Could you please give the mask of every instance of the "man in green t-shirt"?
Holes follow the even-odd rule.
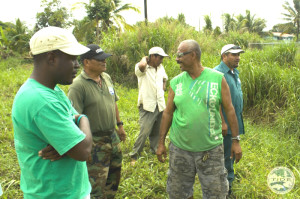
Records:
[[[66,85],[71,84],[79,67],[76,57],[88,51],[89,49],[78,43],[76,39],[69,31],[56,27],[48,27],[40,30],[34,34],[30,41],[30,48],[33,56],[34,66],[33,71],[30,77],[21,87],[15,97],[12,110],[12,118],[14,130],[14,138],[16,151],[21,171],[21,176],[20,187],[24,194],[24,199],[34,199],[38,198],[49,199],[89,199],[91,188],[89,181],[86,163],[91,151],[92,145],[92,138],[88,118],[77,113],[64,93],[56,84]]]
[[[238,125],[234,109],[231,102],[230,91],[223,74],[212,69],[201,66],[201,51],[198,43],[193,40],[186,40],[181,42],[178,48],[176,61],[184,72],[173,78],[170,83],[167,106],[163,114],[160,131],[160,139],[158,148],[156,153],[159,161],[164,162],[166,158],[166,154],[165,139],[170,127],[170,147],[169,168],[167,184],[167,190],[170,199],[181,198],[193,198],[193,184],[197,173],[202,186],[203,197],[208,198],[225,198],[228,193],[228,188],[227,173],[224,164],[224,156],[222,130],[222,122],[219,110],[222,103],[226,113],[233,136],[238,136]],[[232,145],[231,156],[235,155],[237,163],[243,155],[238,141],[234,141]]]
[[[120,147],[120,139],[125,142],[126,136],[123,126],[123,122],[120,120],[118,108],[116,101],[119,99],[114,88],[113,83],[109,75],[105,73],[106,69],[106,59],[112,55],[107,53],[105,53],[98,45],[92,44],[86,45],[90,50],[86,53],[81,55],[80,59],[83,64],[83,71],[74,81],[69,89],[68,96],[76,110],[80,113],[87,115],[90,121],[91,129],[93,137],[93,146],[91,159],[87,163],[90,181],[92,188],[91,197],[94,198],[100,199],[114,198],[119,186],[122,162],[122,153]],[[114,131],[116,126],[118,126],[118,130]]]

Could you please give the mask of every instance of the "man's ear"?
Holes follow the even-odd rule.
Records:
[[[56,60],[57,56],[52,50],[51,52],[47,52],[47,57],[46,55],[47,63],[50,65],[54,65]]]
[[[197,56],[195,51],[192,51],[191,54],[193,58],[193,59],[197,60]]]
[[[221,55],[221,60],[224,60],[225,57],[227,57],[227,54],[225,53]]]
[[[88,66],[90,61],[89,59],[85,59],[81,62],[83,63],[83,67]]]

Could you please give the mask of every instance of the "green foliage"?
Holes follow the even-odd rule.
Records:
[[[0,61],[0,82],[1,86],[0,97],[0,109],[2,110],[0,113],[0,174],[0,181],[4,194],[3,198],[21,198],[20,185],[19,187],[20,179],[20,170],[18,165],[17,158],[14,147],[13,136],[13,128],[11,118],[11,109],[14,97],[16,93],[19,88],[29,76],[31,71],[30,65],[24,63],[20,57],[16,57],[12,58],[5,59]]]
[[[67,21],[70,16],[68,12],[67,8],[61,6],[61,1],[59,0],[53,0],[49,2],[47,1],[49,0],[42,0],[42,7],[44,7],[44,11],[36,14],[36,18],[37,22],[35,26],[35,32],[43,28],[44,27],[53,26],[65,28],[69,26],[71,22]]]
[[[158,21],[154,23],[148,23],[148,25],[141,23],[136,26],[134,30],[121,33],[111,30],[107,33],[103,33],[103,37],[101,41],[100,46],[106,51],[110,52],[114,55],[107,60],[108,72],[112,75],[115,80],[121,83],[128,83],[132,85],[135,84],[134,66],[142,57],[147,55],[150,48],[154,46],[159,46],[163,48],[168,54],[173,54],[177,51],[176,47],[182,40],[187,39],[191,36],[196,37],[197,33],[192,27],[188,27],[184,24],[182,24],[175,20],[170,18],[166,18]]]
[[[17,19],[15,24],[9,23],[4,23],[2,27],[0,25],[0,50],[1,48],[0,54],[0,58],[4,58],[4,59],[10,56],[17,54],[28,54],[29,50],[29,41],[32,34],[27,28],[24,23],[21,22],[20,19]]]
[[[132,86],[136,86],[136,78],[134,74],[134,67],[137,62],[139,62],[142,57],[148,55],[148,50],[154,46],[160,46],[174,59],[166,58],[164,59],[166,63],[174,66],[177,65],[175,61],[175,54],[177,51],[177,47],[181,41],[188,39],[193,39],[199,42],[202,52],[206,53],[210,53],[216,56],[219,56],[220,49],[226,44],[231,43],[238,44],[244,48],[248,48],[248,43],[254,42],[254,43],[262,41],[258,34],[246,32],[242,34],[238,32],[231,31],[227,33],[219,35],[218,29],[215,33],[209,34],[196,31],[194,27],[188,26],[187,24],[183,24],[174,18],[164,17],[153,23],[149,23],[146,25],[142,22],[135,25],[135,29],[133,30],[122,33],[112,30],[108,31],[107,33],[103,33],[100,45],[105,51],[111,52],[114,55],[107,60],[108,71],[114,80],[120,83]],[[207,61],[206,59],[202,59],[204,64],[206,65]],[[170,68],[170,73],[173,74],[175,73]]]
[[[244,29],[250,32],[252,32],[261,33],[262,31],[266,26],[266,21],[264,19],[260,19],[260,18],[255,19],[255,15],[251,15],[250,10],[246,10],[246,14],[242,22],[243,24],[243,26],[242,30]]]
[[[73,23],[74,26],[73,33],[77,40],[82,42],[86,44],[91,44],[96,42],[96,22],[91,22],[89,18],[87,17],[83,18],[85,19],[79,20],[74,20]]]
[[[140,13],[139,9],[135,7],[130,4],[121,4],[121,0],[90,0],[88,4],[87,3],[83,3],[85,6],[88,16],[89,19],[91,24],[95,25],[96,30],[95,34],[96,36],[95,40],[98,41],[102,36],[101,34],[108,31],[108,29],[116,29],[118,30],[129,29],[133,28],[128,24],[127,24],[124,18],[121,14],[122,11],[131,10],[135,11],[139,13]],[[112,26],[114,25],[115,23],[117,27]]]
[[[293,8],[288,1],[285,1],[284,5],[283,3],[283,8],[288,12],[282,14],[286,17],[284,19],[289,22],[290,22],[296,27],[296,31],[297,41],[298,41],[299,32],[300,28],[300,0],[293,0]]]
[[[263,19],[259,18],[255,18],[255,15],[251,15],[250,11],[248,10],[246,10],[246,15],[244,16],[241,14],[240,14],[235,17],[234,16],[227,13],[223,14],[222,17],[224,21],[223,27],[224,25],[225,32],[236,31],[243,32],[248,31],[248,32],[261,34],[263,30],[266,26],[266,21]]]
[[[271,128],[265,125],[261,126],[253,125],[247,120],[245,124],[246,128],[246,134],[242,138],[241,146],[243,151],[243,158],[239,163],[235,165],[235,173],[237,174],[233,185],[234,194],[239,198],[255,198],[275,199],[279,198],[292,199],[299,198],[300,188],[299,190],[300,182],[299,168],[300,164],[300,150],[299,139],[297,135],[286,136],[279,133],[277,128]],[[270,171],[278,166],[287,167],[294,173],[296,182],[291,192],[281,196],[270,191],[267,185],[267,177]]]
[[[96,20],[97,22],[102,20],[106,20],[109,18],[110,6],[110,2],[106,0],[90,0],[89,4],[86,4],[85,7],[87,11],[87,14],[91,21],[92,20]]]
[[[296,33],[296,28],[295,28],[293,23],[289,22],[291,23],[279,24],[274,25],[271,31],[274,32],[291,33],[289,34],[293,33]]]
[[[299,107],[300,92],[299,87],[300,83],[299,62],[298,65],[295,61],[296,48],[295,44],[271,46],[267,47],[262,50],[255,50],[249,51],[242,55],[240,71],[244,95],[244,100],[248,114],[256,118],[257,122],[265,121],[269,122],[278,128],[282,132],[290,132],[297,135],[300,135],[300,129],[296,127],[299,122],[300,113],[296,111]],[[258,115],[262,117],[255,117]]]
[[[212,29],[212,24],[211,17],[208,15],[204,15],[205,26],[204,27],[204,32],[210,32],[214,29]]]
[[[269,120],[270,124],[265,122],[261,125],[255,125],[251,118],[245,119],[246,135],[242,139],[243,159],[234,167],[237,175],[233,185],[233,190],[237,198],[259,198],[274,199],[280,197],[267,188],[267,174],[276,166],[286,166],[292,170],[296,178],[296,183],[293,190],[283,198],[292,199],[299,197],[300,177],[299,171],[300,161],[300,155],[299,134],[299,83],[300,77],[299,68],[287,65],[279,66],[277,62],[273,63],[267,49],[261,50],[247,50],[241,57],[241,62],[239,67],[244,93],[244,99],[250,99],[246,103],[246,114],[251,116],[249,108],[262,104],[256,111],[254,116],[259,120],[266,117],[265,113],[259,112],[259,109],[266,111],[278,105],[278,115],[274,116],[275,120]],[[155,155],[150,152],[149,142],[147,141],[141,157],[134,167],[130,167],[130,159],[128,155],[132,148],[139,132],[138,113],[137,105],[138,90],[116,84],[116,90],[120,98],[118,105],[121,119],[125,122],[124,128],[127,134],[127,140],[121,146],[124,155],[120,187],[115,199],[162,199],[167,198],[166,187],[168,163],[159,163]],[[0,94],[0,106],[1,110],[0,117],[0,163],[0,180],[4,193],[3,198],[11,198],[18,199],[23,197],[19,187],[20,172],[14,147],[11,114],[13,99],[18,89],[29,76],[32,70],[32,65],[26,63],[19,58],[11,58],[0,61],[0,79],[2,87]],[[181,72],[175,60],[175,56],[172,52],[170,57],[163,61],[170,79]],[[206,66],[213,67],[221,61],[218,53],[207,53],[203,51],[202,60]],[[196,180],[194,198],[201,198],[201,185]],[[289,48],[285,46],[274,50],[278,53],[280,48]],[[67,91],[68,86],[63,86],[64,91]],[[167,135],[167,145],[170,139]],[[269,100],[271,104],[266,104]],[[200,41],[205,40],[203,37]]]
[[[236,44],[242,47],[243,48],[248,48],[249,43],[259,43],[263,41],[263,40],[257,33],[253,33],[245,32],[243,33],[231,31],[230,32],[226,34],[222,34],[219,41],[220,45],[222,42],[222,44],[219,49],[221,49],[222,46],[227,44],[230,43]]]
[[[179,13],[181,14],[178,14],[177,21],[178,19],[179,23],[183,24],[187,24],[186,23],[185,15],[183,13]]]
[[[221,31],[220,27],[218,26],[214,29],[213,34],[215,37],[216,37],[220,35],[221,35],[222,32]]]

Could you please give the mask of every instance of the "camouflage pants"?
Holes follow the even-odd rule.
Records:
[[[90,182],[92,186],[91,199],[107,199],[114,198],[119,186],[121,172],[122,158],[122,153],[120,147],[120,142],[119,138],[115,132],[110,136],[93,136],[93,145],[90,159],[87,163]]]
[[[227,172],[224,166],[224,156],[223,145],[220,145],[213,149],[208,151],[200,152],[191,152],[183,150],[177,147],[170,143],[169,149],[170,153],[169,162],[169,167],[167,183],[167,190],[170,199],[185,199],[193,196],[193,187],[195,180],[195,176],[197,172],[202,188],[203,199],[209,198],[210,199],[225,199],[228,192]]]

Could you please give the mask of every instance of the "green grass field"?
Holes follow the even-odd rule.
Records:
[[[242,138],[241,144],[243,152],[243,158],[235,167],[237,176],[234,182],[233,190],[237,198],[264,198],[269,199],[286,198],[291,199],[300,198],[300,154],[299,135],[289,132],[282,133],[275,127],[267,123],[253,124],[253,117],[250,117],[245,120],[246,134]],[[166,192],[166,183],[168,163],[159,163],[155,155],[150,153],[148,141],[141,156],[134,168],[130,166],[130,159],[126,154],[130,152],[132,148],[139,131],[137,101],[138,92],[137,89],[128,88],[116,83],[116,89],[120,97],[118,104],[121,118],[124,123],[124,127],[127,134],[127,141],[121,144],[124,154],[121,184],[116,198],[121,199],[161,199],[168,198]],[[22,198],[22,193],[19,186],[20,180],[20,171],[14,148],[13,133],[11,118],[11,108],[14,96],[21,85],[29,76],[32,70],[32,66],[17,59],[9,59],[4,61],[0,61],[0,79],[1,83],[0,100],[0,181],[4,194],[1,198],[8,198],[13,199]],[[272,192],[267,185],[267,176],[272,169],[279,166],[287,167],[292,170],[296,178],[296,182],[292,191],[284,195],[279,195]],[[194,189],[194,199],[201,198],[201,186],[197,180]],[[63,87],[65,91],[68,87]]]

